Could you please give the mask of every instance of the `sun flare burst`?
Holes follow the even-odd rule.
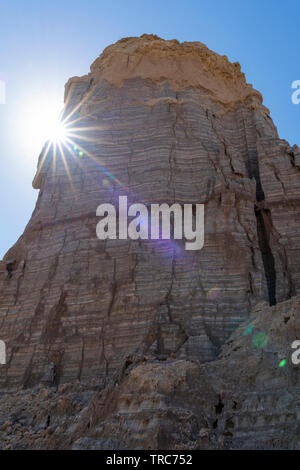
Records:
[[[64,122],[58,119],[57,121],[53,122],[51,126],[49,128],[49,140],[53,143],[65,143],[66,139],[67,139],[68,131],[67,127],[64,123]]]
[[[108,181],[110,185],[123,186],[120,181],[100,164],[99,156],[95,155],[88,150],[90,146],[85,144],[99,142],[99,134],[94,131],[102,130],[102,126],[91,125],[94,119],[93,113],[81,113],[81,106],[91,97],[92,92],[88,92],[84,97],[73,109],[69,108],[68,98],[62,111],[58,113],[58,106],[39,106],[38,110],[31,109],[29,123],[27,121],[27,138],[30,134],[31,139],[35,137],[43,138],[43,149],[39,163],[36,176],[37,178],[42,169],[49,152],[52,156],[52,176],[55,181],[58,162],[60,158],[65,168],[66,174],[75,197],[77,197],[70,170],[70,159],[75,159],[78,164],[83,168],[82,163],[82,158],[88,158],[93,161],[103,176],[102,186],[106,188]]]

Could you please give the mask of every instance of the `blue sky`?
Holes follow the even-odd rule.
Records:
[[[291,99],[293,80],[300,80],[299,42],[300,38],[300,0],[216,0],[212,1],[206,0],[58,0],[12,0],[0,4],[0,80],[6,82],[6,104],[0,104],[0,218],[1,222],[0,241],[0,259],[22,233],[32,213],[38,194],[31,186],[42,144],[41,136],[32,129],[30,133],[25,133],[28,127],[27,116],[38,108],[38,104],[50,102],[63,103],[64,84],[69,77],[88,73],[90,65],[106,46],[125,36],[138,36],[144,33],[154,33],[166,39],[176,38],[180,41],[200,41],[216,52],[227,55],[231,61],[240,61],[248,82],[263,93],[265,105],[270,109],[281,138],[300,145],[299,131],[300,115],[300,105],[293,105]]]

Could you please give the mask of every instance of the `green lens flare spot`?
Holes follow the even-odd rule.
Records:
[[[248,327],[243,333],[244,337],[245,336],[249,334],[252,333],[253,329],[254,329],[254,325],[252,325]]]
[[[83,156],[83,152],[81,150],[79,153],[79,156]]]
[[[74,146],[73,149],[75,152],[77,150],[77,146]]]
[[[268,341],[268,337],[264,332],[260,332],[255,334],[252,340],[254,346],[258,348],[262,348],[267,345]]]
[[[281,368],[285,366],[287,364],[287,360],[286,359],[282,359],[284,360],[281,360],[278,366]]]

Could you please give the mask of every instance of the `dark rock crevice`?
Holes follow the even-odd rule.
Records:
[[[242,121],[244,129],[245,143],[246,148],[245,165],[248,176],[250,179],[254,178],[256,185],[256,201],[254,209],[257,225],[257,235],[259,247],[261,253],[266,281],[267,282],[268,298],[270,306],[276,305],[276,273],[275,262],[270,243],[270,236],[272,229],[272,220],[271,211],[260,204],[263,201],[265,201],[265,194],[262,185],[260,175],[258,150],[255,145],[257,127],[256,123],[246,123],[246,118],[244,113],[242,110]]]
[[[276,305],[276,275],[275,262],[270,243],[270,235],[272,227],[272,221],[271,212],[269,209],[263,208],[256,204],[254,209],[257,225],[257,233],[258,241],[263,263],[268,292],[268,298],[270,306]],[[262,186],[260,178],[258,157],[257,150],[248,150],[248,154],[246,160],[246,167],[249,178],[254,178],[256,183],[256,201],[259,203],[265,200],[265,195]]]
[[[270,239],[271,213],[268,209],[258,209],[256,206],[255,210],[255,214],[257,223],[257,230],[258,240],[263,262],[268,291],[269,300],[270,306],[276,305],[276,274],[274,257],[269,243]]]

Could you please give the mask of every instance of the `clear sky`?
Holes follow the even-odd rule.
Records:
[[[200,41],[216,52],[227,55],[231,61],[240,61],[248,82],[263,93],[265,104],[270,110],[281,137],[293,144],[299,144],[300,105],[291,104],[292,82],[300,79],[300,0],[292,0],[110,0],[11,0],[0,2],[0,84],[6,82],[6,104],[0,104],[0,218],[1,222],[0,241],[0,259],[22,233],[32,213],[38,194],[31,186],[43,140],[39,127],[47,112],[52,113],[63,106],[64,85],[69,77],[88,73],[90,65],[106,46],[123,37],[152,33],[167,39],[175,38],[181,41]],[[35,118],[36,126],[32,125]]]

